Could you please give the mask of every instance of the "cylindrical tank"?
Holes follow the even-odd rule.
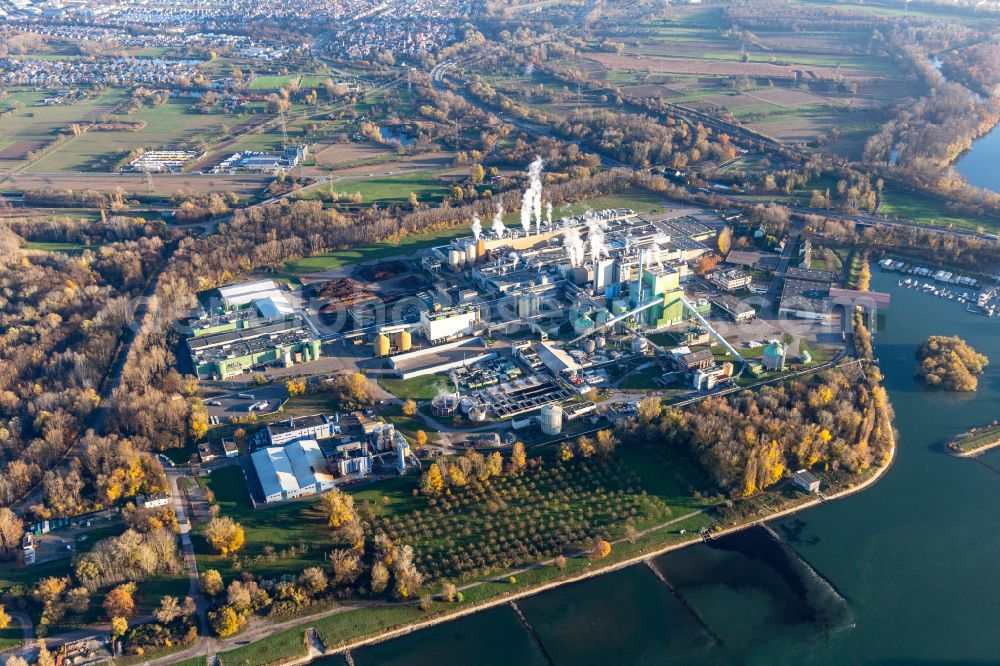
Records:
[[[374,344],[374,355],[377,357],[384,357],[389,355],[390,349],[390,342],[388,337],[383,334],[379,334],[376,338]]]
[[[470,421],[480,422],[486,420],[486,409],[482,406],[477,405],[470,409],[468,413],[468,417]]]
[[[563,423],[563,409],[558,405],[547,405],[542,407],[541,412],[540,423],[541,431],[547,435],[557,435],[561,432]]]
[[[412,350],[412,336],[410,332],[405,330],[401,330],[396,333],[394,337],[397,350],[401,352],[406,352]]]
[[[457,248],[452,248],[449,252],[449,258],[448,262],[450,269],[456,272],[461,270],[464,263],[465,255],[463,251]]]
[[[531,296],[527,293],[523,293],[518,296],[517,303],[517,309],[518,317],[523,319],[531,316]]]
[[[485,240],[481,238],[476,242],[476,255],[477,259],[482,259],[486,256]]]
[[[475,406],[475,401],[470,398],[463,398],[460,402],[460,408],[463,414],[468,414]]]
[[[590,317],[586,315],[582,315],[576,319],[573,324],[574,330],[577,335],[582,335],[587,333],[593,329],[594,323]]]
[[[632,338],[631,343],[631,352],[637,354],[646,352],[647,347],[647,343],[645,339],[637,336]]]
[[[603,336],[597,336],[594,340],[596,348],[601,349],[606,346],[606,338]]]
[[[319,339],[315,339],[310,342],[310,346],[313,360],[318,359],[321,355],[321,343]]]
[[[477,257],[477,249],[475,243],[470,243],[465,246],[465,261],[467,265],[474,265],[476,261]]]
[[[432,401],[432,407],[435,416],[446,416],[454,414],[458,407],[458,400],[454,395],[443,394],[435,397]]]
[[[283,349],[282,359],[284,367],[291,367],[293,364],[292,360],[291,351],[289,348]]]
[[[538,314],[541,310],[541,303],[542,299],[540,294],[536,293],[532,293],[530,296],[530,310],[532,314]]]
[[[586,354],[593,354],[596,348],[596,344],[593,339],[589,339],[584,342],[583,348]]]

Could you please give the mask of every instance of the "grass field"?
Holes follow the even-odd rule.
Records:
[[[305,640],[304,628],[299,627],[269,636],[263,640],[230,651],[219,653],[218,658],[222,666],[256,666],[262,664],[276,664],[292,658],[304,656],[307,652]]]
[[[333,189],[338,192],[354,193],[358,192],[362,194],[364,204],[376,203],[382,205],[407,203],[411,192],[417,195],[419,201],[426,203],[433,202],[440,202],[449,191],[449,186],[437,177],[441,173],[437,170],[394,175],[340,180],[333,183]]]
[[[402,399],[429,400],[435,397],[443,390],[448,390],[448,382],[446,378],[438,375],[427,375],[406,380],[398,379],[379,379],[379,385],[397,397]]]
[[[984,217],[977,217],[949,212],[941,202],[921,196],[887,188],[883,196],[883,203],[879,213],[889,216],[924,224],[977,231],[995,231],[1000,229],[1000,222]]]
[[[342,266],[400,255],[409,255],[420,250],[447,243],[451,238],[468,234],[468,228],[463,227],[439,230],[410,236],[403,239],[397,244],[381,243],[321,254],[286,263],[282,270],[272,276],[276,279],[297,282],[301,276],[313,273],[342,267]]]
[[[63,242],[27,242],[22,245],[23,249],[38,250],[50,252],[61,252],[69,254],[79,254],[87,247],[79,243]]]
[[[0,653],[20,646],[22,642],[22,633],[20,624],[16,619],[12,619],[9,625],[4,629],[0,630]]]

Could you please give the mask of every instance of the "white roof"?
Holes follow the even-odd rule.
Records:
[[[318,483],[331,483],[334,477],[328,473],[325,459],[316,440],[299,440],[282,447],[266,447],[254,452],[251,457],[263,490],[265,497],[311,487]]]
[[[547,341],[542,341],[537,345],[536,350],[543,363],[554,373],[558,374],[564,371],[575,371],[579,369],[579,364],[567,353],[562,349],[554,346]]]
[[[251,282],[228,286],[219,288],[220,295],[228,307],[240,307],[256,300],[276,297],[284,298],[284,293],[280,291],[276,284],[273,280],[260,280]]]
[[[280,495],[283,491],[287,492],[298,490],[300,486],[294,473],[288,457],[281,447],[267,447],[254,452],[251,457],[265,496]]]
[[[270,318],[274,318],[293,313],[294,311],[286,296],[280,292],[275,295],[264,298],[258,298],[253,301],[255,305],[263,317]]]
[[[333,477],[327,473],[326,461],[316,440],[299,440],[289,444],[284,448],[300,487],[332,481]]]

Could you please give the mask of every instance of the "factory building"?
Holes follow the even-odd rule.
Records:
[[[274,281],[266,280],[220,288],[222,311],[213,315],[205,314],[189,322],[190,334],[187,344],[193,366],[198,377],[208,379],[226,379],[235,375],[272,366],[285,367],[319,358],[322,349],[315,328],[292,306],[287,293],[278,288]]]
[[[716,271],[711,278],[711,282],[727,292],[731,292],[750,287],[752,283],[752,276],[748,273],[736,267],[731,269]]]
[[[282,447],[267,447],[257,450],[250,456],[261,486],[265,502],[270,503],[299,497],[328,490],[334,488],[334,476],[329,472],[326,460],[315,440],[299,440]]]
[[[471,335],[473,331],[473,326],[478,318],[478,310],[470,305],[431,312],[425,310],[420,313],[421,328],[424,335],[430,342],[435,343]]]
[[[294,418],[290,418],[286,421],[269,424],[266,429],[266,440],[269,445],[276,446],[300,439],[321,439],[329,437],[336,433],[337,427],[324,413]]]

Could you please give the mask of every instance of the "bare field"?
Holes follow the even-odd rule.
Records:
[[[391,154],[393,151],[386,147],[371,143],[335,143],[317,147],[313,153],[316,160],[317,166],[330,166],[335,167],[340,164],[376,159]]]
[[[147,186],[141,174],[113,173],[109,174],[93,173],[41,174],[19,173],[8,177],[3,184],[4,189],[21,190],[32,190],[46,188],[85,190],[89,189],[109,193],[119,188],[129,192],[147,192]],[[160,174],[153,177],[156,194],[171,194],[180,189],[198,193],[215,192],[234,192],[242,196],[250,196],[260,193],[273,178],[269,176],[260,174],[222,175],[168,174]]]
[[[584,53],[583,57],[593,60],[611,70],[629,70],[717,76],[737,76],[783,78],[794,78],[798,75],[806,75],[807,79],[813,76],[824,79],[832,79],[839,74],[846,80],[869,80],[873,76],[858,70],[817,67],[787,66],[777,64],[733,61],[702,60],[666,57],[651,57],[639,55],[620,55],[608,53]]]

